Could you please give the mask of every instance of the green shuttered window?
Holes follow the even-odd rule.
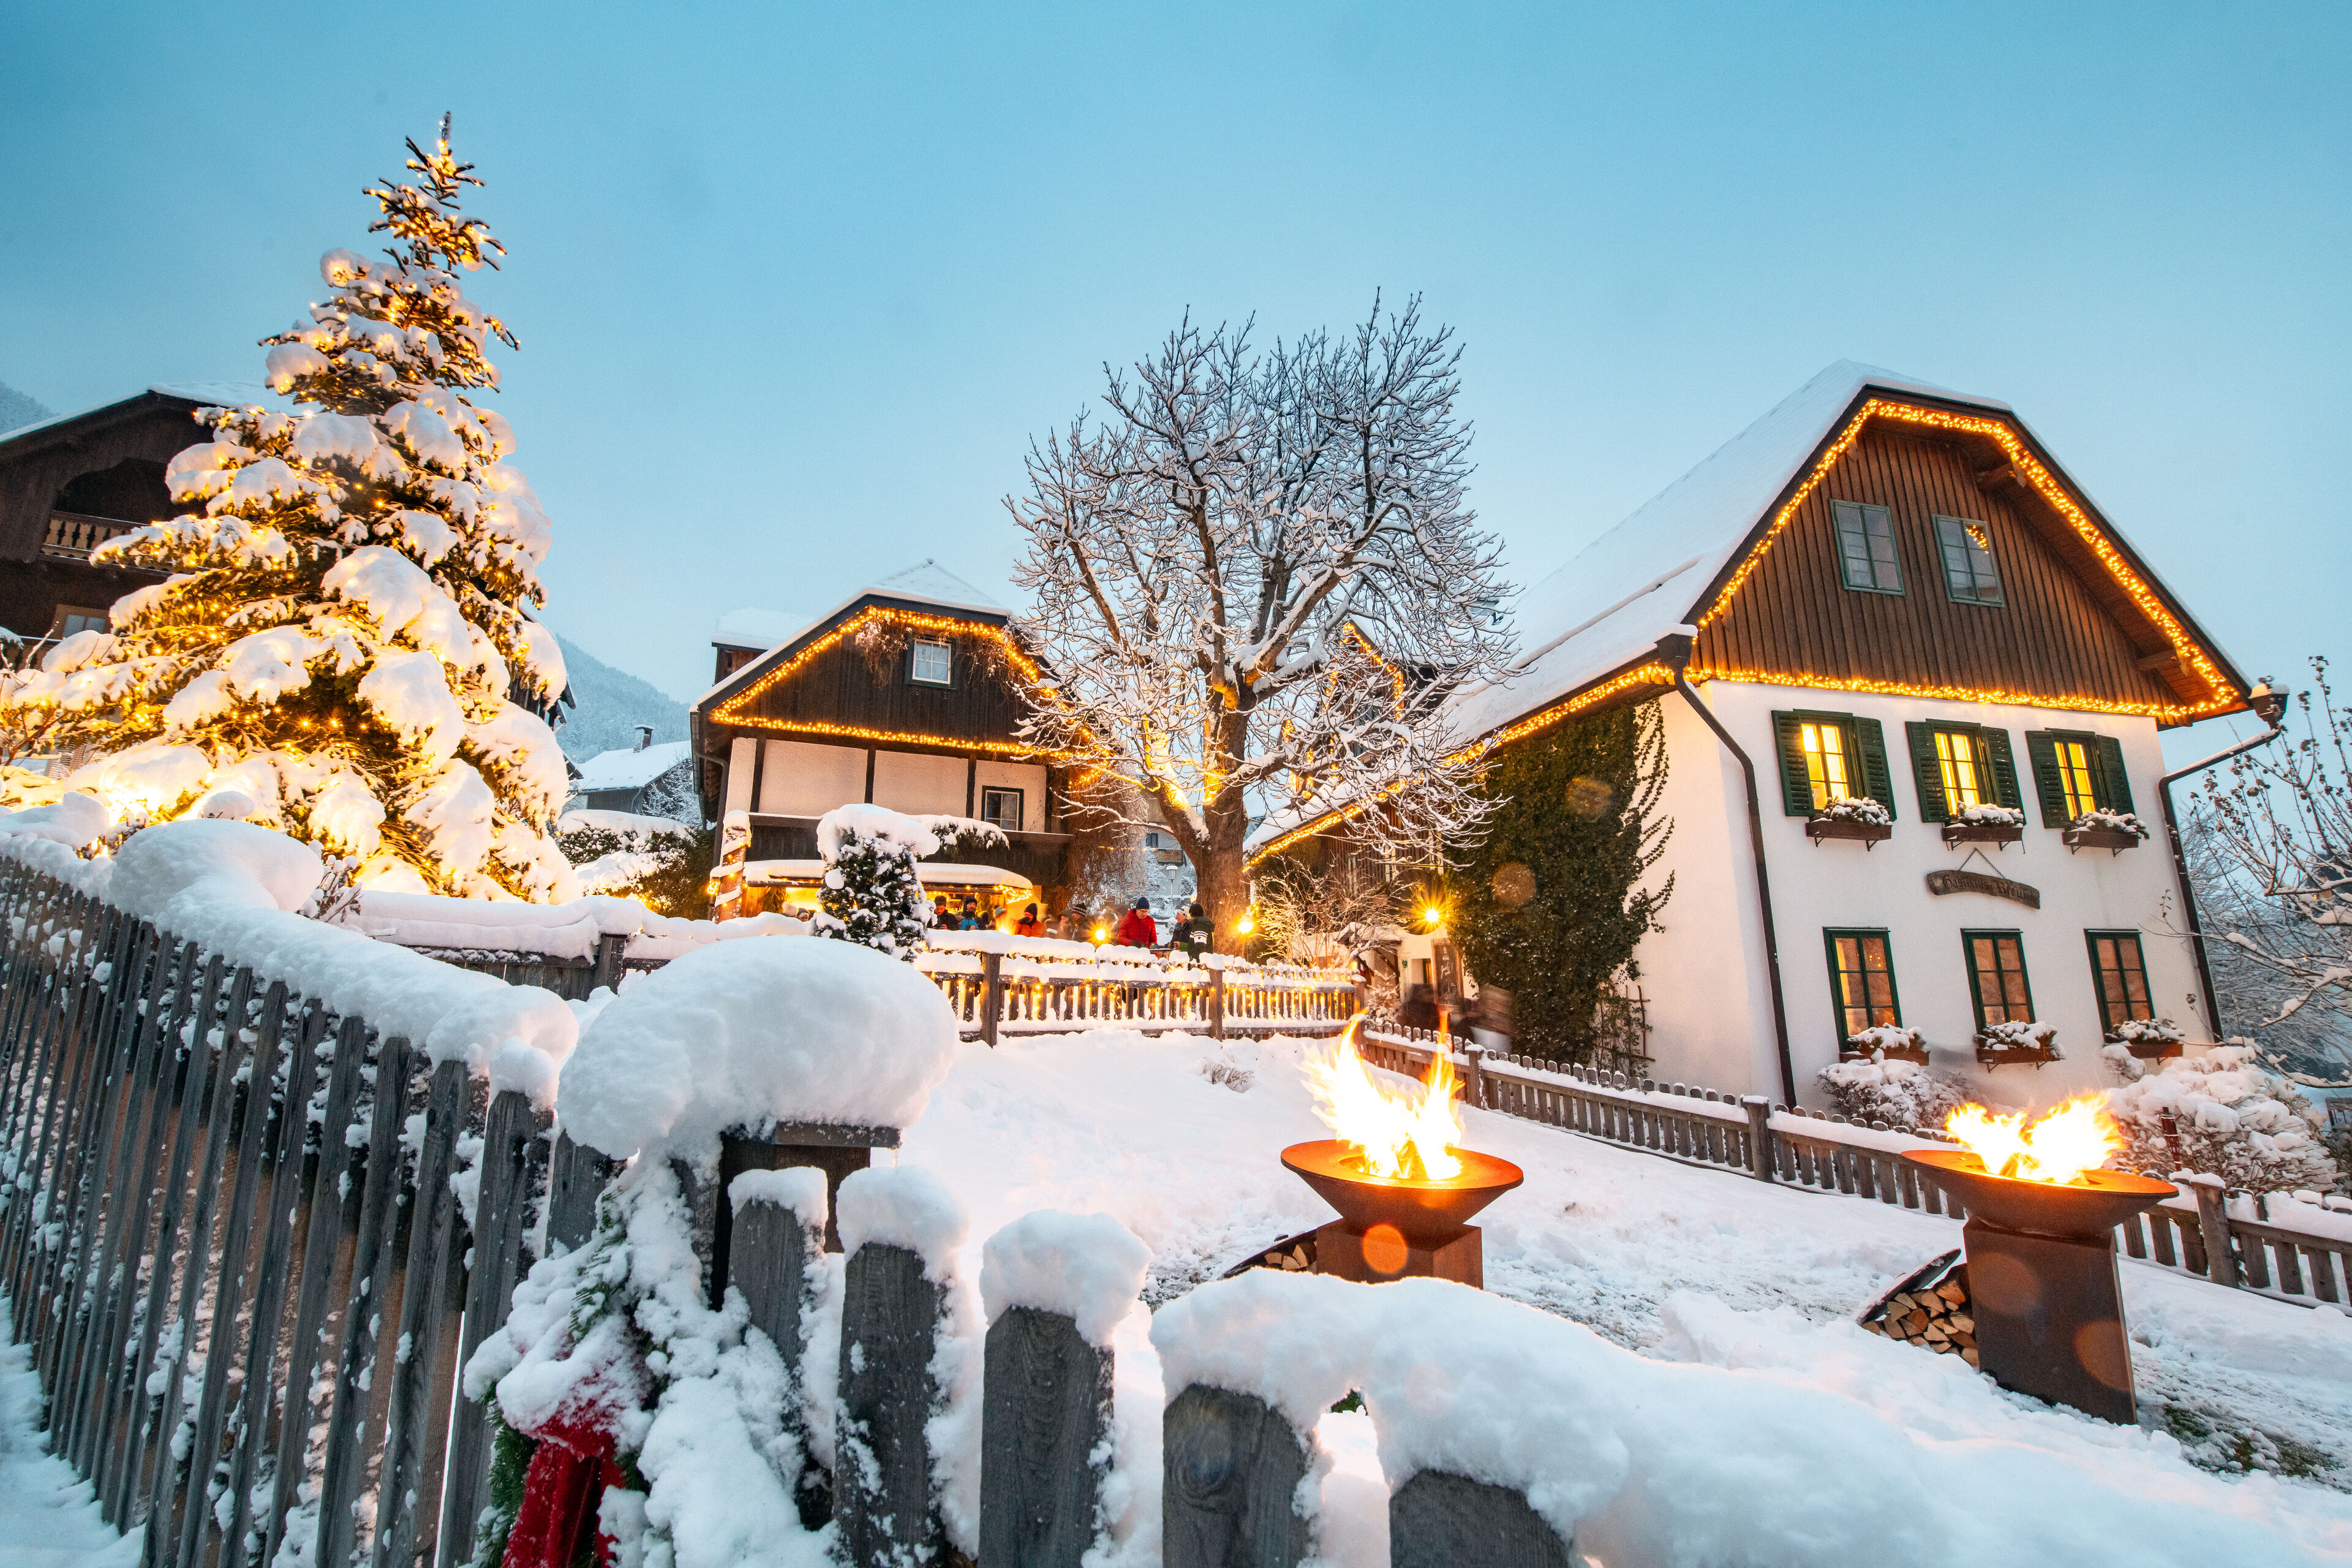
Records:
[[[2032,1021],[2033,1016],[2029,986],[2021,952],[2021,932],[2015,931],[1964,931],[1962,934],[1978,1031],[1995,1024]]]
[[[1824,931],[1832,991],[1839,1026],[1839,1039],[1845,1040],[1869,1026],[1901,1024],[1901,1018],[1886,931],[1880,930],[1830,930]]]
[[[2010,737],[2005,729],[1932,721],[1910,721],[1905,727],[1922,821],[1936,823],[1950,821],[1969,805],[1983,804],[2020,808],[2021,802]]]
[[[1898,595],[1903,593],[1899,561],[1888,508],[1846,501],[1832,501],[1843,585],[1852,590]]]
[[[1843,713],[1780,710],[1772,715],[1783,787],[1784,815],[1809,817],[1834,798],[1864,796],[1876,800],[1894,814],[1894,804],[1883,729],[1878,721]]]
[[[2090,931],[2085,933],[2100,1007],[2103,1033],[2110,1038],[2124,1022],[2152,1017],[2139,933],[2133,931]]]
[[[2025,738],[2043,826],[2053,828],[2066,828],[2086,811],[2095,809],[2129,813],[2135,809],[2120,741],[2086,732],[2061,731],[2027,731]]]

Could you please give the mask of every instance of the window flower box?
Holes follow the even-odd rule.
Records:
[[[1993,805],[1977,805],[1967,807],[1942,826],[1942,840],[1948,846],[1987,843],[2003,845],[2021,841],[2026,818],[2022,810]]]
[[[1903,1026],[1881,1025],[1860,1031],[1845,1039],[1841,1059],[1868,1061],[1904,1060],[1925,1067],[1929,1056],[1918,1030]]]
[[[2095,810],[2082,814],[2063,832],[2062,840],[2071,852],[2084,848],[2105,848],[2115,854],[2136,847],[2149,836],[2149,830],[2133,813]]]
[[[1827,802],[1806,823],[1805,833],[1817,846],[1823,841],[1836,839],[1864,842],[1866,849],[1892,837],[1892,816],[1882,804],[1869,797],[1835,797]]]
[[[1988,1068],[2019,1065],[2041,1066],[2062,1058],[2055,1043],[2055,1026],[2035,1021],[2020,1021],[1993,1025],[1977,1033],[1972,1039],[1979,1063]]]
[[[2123,1046],[2132,1057],[2144,1060],[2154,1060],[2182,1056],[2183,1031],[2168,1018],[2158,1019],[2128,1019],[2111,1030],[2107,1037],[2110,1042]]]

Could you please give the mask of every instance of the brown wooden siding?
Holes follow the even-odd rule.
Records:
[[[2077,542],[2056,534],[2040,502],[2011,485],[1979,488],[1976,476],[1990,460],[1954,441],[1913,437],[1874,423],[1801,506],[1724,616],[1701,630],[1694,662],[1706,669],[1799,675],[2112,701],[2124,705],[2175,703],[2179,694],[2137,661],[2162,645],[2138,646],[2104,601],[2116,593],[2111,584],[2088,583],[2077,571],[2095,564]],[[1833,500],[1886,506],[1896,539],[1905,591],[1898,596],[1844,588],[1832,510]],[[1948,598],[1932,521],[1937,513],[1987,524],[2007,602],[2000,607],[1953,603]]]
[[[1008,667],[1001,644],[986,634],[919,634],[926,640],[947,640],[952,647],[953,686],[946,688],[913,684],[908,678],[911,642],[919,635],[903,627],[880,625],[845,637],[734,712],[730,721],[751,731],[789,734],[782,731],[761,731],[760,720],[843,725],[899,736],[931,736],[951,749],[960,742],[1011,742],[1026,712],[1016,673]],[[752,676],[753,688],[767,677]]]

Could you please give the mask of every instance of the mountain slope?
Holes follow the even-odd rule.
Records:
[[[557,640],[566,660],[575,706],[557,734],[565,754],[577,763],[605,751],[636,746],[636,726],[651,726],[655,744],[687,739],[687,707],[640,679],[602,662],[560,634]]]

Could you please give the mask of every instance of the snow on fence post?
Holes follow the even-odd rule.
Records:
[[[2206,1173],[2186,1173],[2173,1179],[2189,1188],[2196,1201],[2209,1277],[2217,1283],[2236,1289],[2242,1283],[2236,1257],[2233,1251],[2226,1209],[2226,1188],[2221,1178]]]
[[[1756,1179],[1769,1184],[1775,1180],[1778,1157],[1773,1133],[1769,1127],[1770,1103],[1765,1096],[1744,1096],[1741,1102],[1748,1121],[1748,1168]]]
[[[1163,1416],[1163,1568],[1293,1568],[1306,1560],[1310,1551],[1310,1523],[1294,1505],[1308,1468],[1306,1443],[1282,1414],[1256,1396],[1194,1383],[1168,1405]]]
[[[947,1402],[935,1373],[935,1351],[949,1303],[953,1258],[969,1224],[961,1204],[929,1173],[911,1167],[855,1172],[840,1187],[838,1226],[848,1252],[843,1294],[836,1407],[834,1517],[844,1558],[856,1568],[877,1564],[943,1560],[950,1544],[934,1483],[927,1427]]]
[[[1112,1456],[1113,1331],[1136,1304],[1150,1261],[1150,1248],[1108,1215],[1038,1212],[1013,1222],[984,1246],[981,1289],[989,1327],[984,1342],[979,1561],[1033,1568],[1079,1568],[1091,1552],[1108,1542],[1101,1501]]]
[[[726,1281],[741,1291],[748,1306],[748,1326],[764,1332],[778,1351],[786,1376],[782,1415],[783,1428],[804,1458],[799,1487],[822,1504],[822,1472],[810,1458],[805,1419],[803,1366],[810,1319],[818,1307],[824,1240],[831,1210],[824,1173],[810,1166],[743,1171],[726,1184],[725,1194],[734,1220]]]

